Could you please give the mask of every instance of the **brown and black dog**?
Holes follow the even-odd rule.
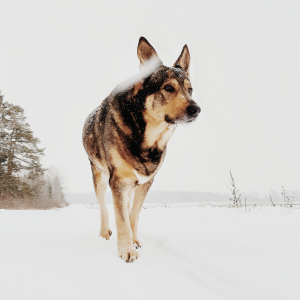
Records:
[[[138,257],[138,253],[133,246],[140,247],[140,242],[137,235],[138,221],[143,202],[156,174],[163,163],[166,153],[166,146],[177,124],[190,122],[196,119],[200,111],[200,107],[192,100],[192,88],[189,76],[190,53],[186,44],[173,67],[167,67],[163,65],[155,50],[145,38],[140,37],[137,52],[140,63],[141,72],[134,82],[129,83],[118,86],[88,117],[85,123],[83,131],[83,143],[91,164],[96,195],[100,206],[101,222],[100,235],[108,240],[112,233],[109,227],[109,220],[107,208],[105,202],[105,193],[109,182],[112,191],[117,230],[118,254],[125,262],[132,262]],[[131,207],[131,197],[134,192],[134,199]]]

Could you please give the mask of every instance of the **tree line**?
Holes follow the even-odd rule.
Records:
[[[40,161],[45,149],[39,147],[40,140],[34,136],[29,124],[26,121],[23,108],[4,101],[4,96],[0,93],[0,208],[41,208],[60,207],[66,205],[62,185],[62,179],[60,173],[54,168],[47,169],[43,168]]]

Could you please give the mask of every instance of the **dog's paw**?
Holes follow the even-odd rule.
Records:
[[[136,249],[141,248],[141,242],[139,240],[135,239],[133,241],[133,245]]]
[[[111,235],[112,235],[112,231],[109,229],[105,230],[101,230],[100,232],[100,236],[106,239],[107,240],[109,240]]]
[[[124,251],[119,251],[119,255],[122,259],[123,260],[128,263],[129,262],[134,262],[138,257],[138,252],[135,250],[133,249],[129,249]]]

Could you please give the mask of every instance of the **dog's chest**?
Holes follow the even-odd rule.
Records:
[[[140,183],[140,185],[145,183],[152,179],[154,176],[154,174],[148,175],[150,176],[145,176],[140,174],[135,170],[133,170],[134,173],[137,178],[138,182],[139,185]]]
[[[154,126],[152,124],[148,124],[146,127],[144,146],[144,148],[150,148],[154,146],[156,144],[157,147],[161,150],[163,150],[173,133],[175,126],[167,126],[166,122],[162,122],[158,125]]]

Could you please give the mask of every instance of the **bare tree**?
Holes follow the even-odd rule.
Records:
[[[50,166],[45,173],[45,182],[44,193],[51,197],[54,201],[58,203],[59,206],[62,206],[66,204],[66,202],[63,191],[64,181],[64,177],[61,170],[58,168],[54,166]]]
[[[270,193],[270,198],[272,205],[272,206],[276,206],[273,201],[271,194]]]

